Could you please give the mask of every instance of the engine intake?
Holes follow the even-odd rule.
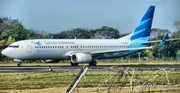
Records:
[[[90,63],[92,60],[92,56],[90,54],[82,53],[76,53],[72,55],[71,58],[72,63]]]

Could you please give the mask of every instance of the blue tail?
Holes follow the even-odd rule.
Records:
[[[156,6],[150,6],[143,17],[138,25],[132,34],[131,38],[129,39],[132,40],[145,37],[149,40],[150,36],[150,33],[152,24],[153,18],[155,7]]]

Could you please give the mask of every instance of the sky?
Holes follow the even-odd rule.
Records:
[[[0,17],[9,17],[12,19],[18,19],[23,24],[25,28],[29,29],[40,30],[46,31],[50,33],[58,33],[66,30],[70,30],[76,28],[82,28],[95,29],[100,28],[104,26],[112,27],[118,29],[122,33],[129,33],[133,31],[150,5],[155,5],[156,8],[155,11],[152,28],[156,28],[167,29],[171,31],[177,31],[173,25],[174,21],[180,21],[180,0],[0,0]]]

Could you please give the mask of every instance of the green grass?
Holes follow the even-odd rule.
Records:
[[[146,82],[150,83],[154,83],[156,82],[159,84],[164,84],[171,83],[180,86],[180,71],[167,71],[168,74],[166,76],[166,72],[162,70],[154,71],[135,71],[134,77],[132,78],[133,75],[131,70],[127,71],[122,71],[114,72],[110,71],[104,72],[87,72],[78,85],[78,87],[107,87],[112,86],[125,87],[129,87],[131,79],[132,79],[132,82],[133,86],[139,86]],[[3,73],[1,71],[0,76],[0,90],[19,89],[36,89],[55,88],[59,88],[68,87],[73,79],[77,74],[77,72],[34,72],[36,73],[30,72],[25,72],[11,73],[13,72]]]

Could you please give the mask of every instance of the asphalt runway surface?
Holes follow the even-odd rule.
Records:
[[[163,70],[161,69],[170,70],[179,70],[180,72],[180,65],[125,65],[119,66],[121,65],[116,66],[112,66],[108,65],[107,66],[103,66],[89,67],[88,65],[88,71],[96,71],[94,72],[106,71],[121,70],[122,68],[122,70],[126,69],[131,70]],[[45,72],[50,71],[49,68],[51,67],[45,66],[24,66],[20,67],[10,66],[0,66],[0,72]],[[73,67],[75,66],[52,66],[52,71],[61,72],[67,71],[68,72],[76,72],[80,71],[80,69],[84,66]]]

